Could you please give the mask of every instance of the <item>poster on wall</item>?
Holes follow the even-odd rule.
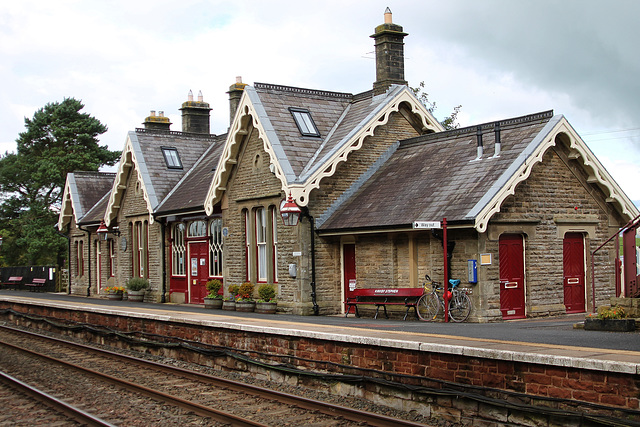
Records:
[[[198,258],[191,258],[191,276],[197,276],[198,274]]]

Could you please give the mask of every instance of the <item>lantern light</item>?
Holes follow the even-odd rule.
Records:
[[[285,226],[297,226],[301,212],[301,210],[292,198],[291,192],[290,192],[287,200],[282,202],[280,208],[280,212],[283,222]]]
[[[100,225],[96,232],[100,239],[101,240],[106,241],[107,239],[108,231],[109,231],[105,224],[104,220],[102,220]]]

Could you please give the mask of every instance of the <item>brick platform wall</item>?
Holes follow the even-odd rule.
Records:
[[[403,406],[455,421],[463,417],[492,418],[513,423],[514,409],[499,413],[489,409],[489,402],[479,403],[478,399],[466,399],[463,393],[482,395],[489,399],[499,399],[547,408],[566,409],[594,414],[604,414],[617,417],[616,408],[639,410],[640,380],[637,375],[485,358],[387,347],[375,347],[354,343],[278,335],[155,320],[7,302],[1,302],[0,308],[28,314],[30,318],[10,314],[3,317],[14,323],[51,329],[56,327],[32,318],[39,317],[54,319],[56,323],[70,322],[95,325],[123,332],[140,332],[195,341],[199,343],[225,347],[265,362],[292,364],[305,370],[335,374],[362,375],[418,386],[432,390],[457,390],[462,394],[452,399],[442,392],[440,397],[426,398],[386,391],[397,399],[407,399]],[[178,354],[176,349],[168,350],[171,356],[233,370],[251,369],[246,364],[212,360],[206,356]],[[373,391],[355,391],[347,385],[338,386],[334,382],[331,386],[334,392],[341,390],[346,393],[367,395]],[[88,336],[88,332],[83,332],[83,337],[103,342],[104,335]],[[382,386],[376,393],[378,399],[384,392]],[[640,418],[640,412],[625,416]],[[147,349],[154,352],[163,351]]]

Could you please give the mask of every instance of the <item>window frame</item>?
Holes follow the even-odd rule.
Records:
[[[176,169],[183,170],[183,165],[177,147],[172,147],[162,146],[161,149],[167,168],[172,169]]]
[[[210,277],[216,277],[218,278],[223,277],[223,249],[224,245],[222,227],[223,229],[222,218],[213,218],[209,223],[209,231],[210,235],[209,246],[209,255],[210,259],[209,266],[209,273]]]
[[[115,268],[116,252],[115,247],[116,247],[114,239],[110,239],[106,242],[108,242],[108,246],[109,266],[109,277],[115,277]]]
[[[289,110],[302,136],[317,137],[321,136],[319,131],[313,119],[309,110],[301,108],[295,107],[289,107]]]
[[[171,232],[172,234],[172,266],[171,275],[175,276],[186,277],[186,246],[185,242],[186,232],[186,225],[181,222],[173,224]]]
[[[266,210],[263,207],[255,208],[254,215],[255,213],[255,231],[256,253],[256,278],[258,283],[266,283],[268,276],[268,265],[267,261],[268,257],[267,250],[268,230]]]

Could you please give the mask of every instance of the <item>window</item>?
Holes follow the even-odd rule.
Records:
[[[317,129],[309,111],[305,109],[295,108],[291,107],[289,109],[293,117],[300,132],[304,136],[309,136],[318,137],[321,135]]]
[[[206,223],[205,221],[198,220],[200,221],[194,221],[189,224],[188,235],[188,237],[202,237],[206,236],[207,232],[207,228]]]
[[[109,265],[109,277],[114,277],[115,275],[115,268],[116,256],[115,243],[114,239],[109,239],[108,242]]]
[[[177,276],[185,276],[185,225],[182,223],[176,223],[172,229],[172,275]]]
[[[83,241],[81,240],[77,242],[76,243],[76,275],[80,277],[84,276],[84,254]]]
[[[148,221],[138,221],[132,224],[133,258],[133,270],[134,277],[148,278]]]
[[[183,167],[176,147],[161,147],[166,163],[168,168],[173,169],[183,169]]]
[[[210,270],[210,276],[218,277],[222,277],[223,274],[222,269],[223,243],[222,226],[222,218],[216,218],[210,221],[210,241],[209,245],[210,263],[209,262]]]
[[[245,234],[245,249],[246,271],[246,280],[251,282],[251,266],[252,262],[251,251],[251,237],[250,235],[251,231],[249,214],[248,210],[244,210]]]
[[[270,207],[271,216],[272,238],[272,253],[273,275],[273,279],[274,283],[278,282],[277,268],[278,252],[278,248],[277,243],[278,245],[277,226],[278,222],[277,221],[277,214],[275,206]]]
[[[258,282],[266,282],[267,278],[267,233],[266,214],[264,208],[258,208],[255,212],[255,216],[256,220],[255,224],[257,253],[257,278]]]

